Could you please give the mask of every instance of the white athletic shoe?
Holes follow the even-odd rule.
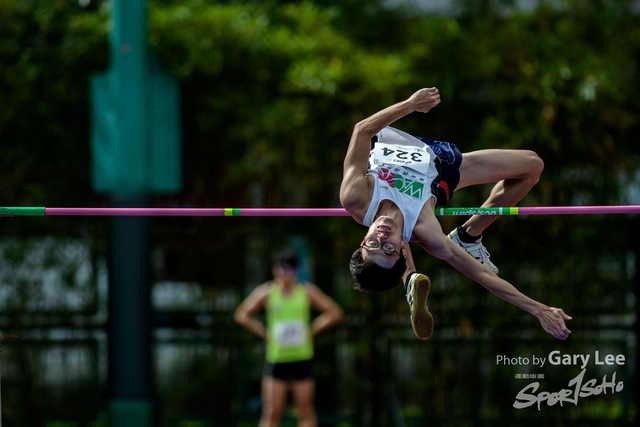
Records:
[[[416,336],[422,340],[426,340],[432,335],[434,327],[434,319],[428,309],[427,303],[427,299],[431,286],[430,280],[425,274],[413,273],[407,279],[405,285],[407,299],[410,309],[410,316],[412,327]]]
[[[490,271],[498,275],[499,269],[491,262],[489,253],[482,243],[482,236],[474,243],[465,243],[460,240],[458,233],[458,228],[456,228],[449,233],[448,237],[454,242],[482,264]]]

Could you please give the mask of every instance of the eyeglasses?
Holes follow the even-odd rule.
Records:
[[[381,248],[384,253],[389,256],[393,256],[396,252],[399,256],[400,255],[395,244],[390,242],[384,242],[381,247],[380,244],[377,240],[369,239],[364,241],[361,245],[362,248],[364,248],[370,252],[377,249]]]

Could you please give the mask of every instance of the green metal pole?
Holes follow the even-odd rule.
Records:
[[[154,389],[152,347],[151,271],[149,254],[150,238],[150,219],[145,217],[113,217],[111,221],[111,230],[109,307],[110,331],[109,363],[111,392],[109,407],[109,424],[113,427],[148,427],[154,425]],[[141,201],[136,199],[122,200],[117,201],[128,206]]]
[[[113,218],[111,238],[110,293],[110,322],[109,373],[110,383],[109,424],[113,427],[151,427],[154,423],[154,393],[151,344],[150,261],[149,256],[150,224],[148,218]],[[112,71],[114,75],[114,95],[118,126],[115,157],[121,170],[127,172],[118,175],[111,190],[113,205],[117,207],[144,205],[150,187],[148,169],[147,83],[148,75],[147,28],[147,0],[113,0],[112,59]]]

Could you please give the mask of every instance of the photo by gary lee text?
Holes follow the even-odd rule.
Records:
[[[578,366],[583,369],[591,362],[595,365],[607,365],[611,366],[615,365],[620,366],[625,365],[625,356],[621,354],[614,355],[612,354],[606,354],[596,351],[592,354],[562,354],[560,351],[556,350],[551,352],[545,357],[540,357],[533,355],[530,357],[510,357],[503,355],[496,356],[496,365],[515,366],[525,366],[529,365],[538,367],[542,367],[547,363],[551,365]]]

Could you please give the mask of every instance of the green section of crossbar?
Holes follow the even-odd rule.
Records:
[[[484,215],[490,216],[493,215],[519,215],[519,208],[515,207],[503,207],[481,208],[466,208],[436,208],[435,213],[439,216],[461,216]]]
[[[224,208],[224,216],[241,216],[241,212],[240,208]]]
[[[0,216],[45,216],[45,207],[0,207]]]

